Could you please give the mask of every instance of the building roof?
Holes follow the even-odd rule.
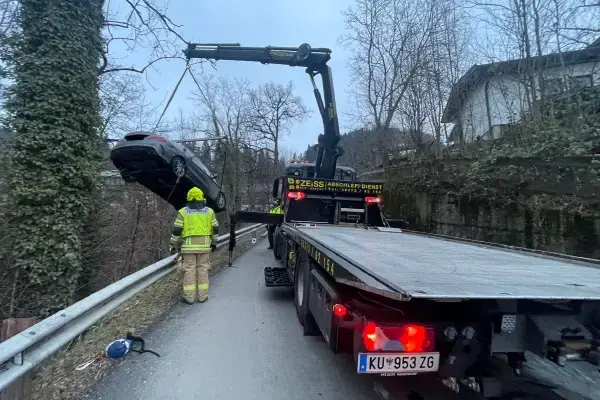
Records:
[[[453,87],[442,116],[442,122],[447,123],[454,121],[459,111],[467,96],[474,87],[494,76],[500,76],[506,74],[512,75],[524,72],[525,64],[523,59],[512,60],[480,65],[475,64],[463,75]],[[537,70],[555,67],[559,67],[562,63],[569,65],[600,61],[600,46],[596,45],[597,41],[584,49],[560,53],[553,53],[542,56],[532,57],[533,66]]]

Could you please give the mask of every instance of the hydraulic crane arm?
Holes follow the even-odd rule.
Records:
[[[327,64],[330,59],[331,50],[324,48],[317,48],[313,49],[306,43],[298,47],[243,47],[238,44],[200,44],[190,43],[184,53],[188,59],[204,59],[242,61],[259,62],[263,64],[273,64],[304,67],[312,82],[313,89],[324,127],[324,133],[318,136],[318,151],[315,169],[315,178],[334,179],[337,160],[343,153],[343,149],[338,146],[340,136],[331,69]],[[323,96],[322,98],[314,79],[317,74],[321,76],[323,88]]]

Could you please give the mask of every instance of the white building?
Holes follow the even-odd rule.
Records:
[[[539,57],[533,57],[528,64],[523,60],[513,60],[482,65],[474,65],[461,77],[452,90],[442,118],[442,122],[455,124],[450,140],[457,142],[471,142],[475,140],[498,139],[502,134],[502,126],[518,122],[531,108],[533,93],[538,100],[543,92],[547,96],[557,95],[568,89],[578,89],[600,85],[600,39],[585,49],[559,54],[555,53]],[[531,66],[530,72],[526,71],[527,65]]]

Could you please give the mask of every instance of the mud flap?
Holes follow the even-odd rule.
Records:
[[[335,290],[327,281],[324,275],[316,269],[312,269],[310,273],[309,289],[309,310],[325,340],[333,352],[337,354],[338,346],[338,328],[336,318],[332,311],[334,306],[338,301],[338,296]]]

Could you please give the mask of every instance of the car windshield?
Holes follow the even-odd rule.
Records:
[[[208,176],[212,178],[213,174],[205,165],[199,158],[198,156],[194,156],[192,159],[192,162],[199,166],[201,170],[207,174]]]
[[[286,175],[291,176],[295,176],[310,177],[314,176],[314,166],[306,166],[302,168],[294,167],[288,167],[286,170]],[[335,180],[350,181],[355,180],[354,172],[351,170],[336,168],[336,172],[334,178]]]
[[[337,180],[348,181],[354,181],[355,179],[354,173],[350,170],[345,170],[338,168],[336,171],[335,179]]]

